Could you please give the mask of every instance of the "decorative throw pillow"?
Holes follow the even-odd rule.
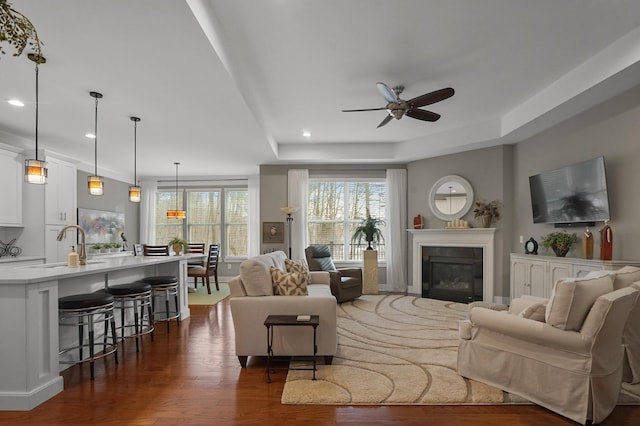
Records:
[[[245,291],[248,296],[260,296],[273,295],[272,281],[269,270],[265,264],[255,259],[247,259],[240,264],[240,275]]]
[[[579,331],[591,307],[597,298],[602,295],[613,291],[613,279],[611,275],[607,274],[593,274],[591,278],[570,278],[558,280],[553,288],[551,296],[547,304],[545,316],[546,323],[559,329]]]
[[[545,322],[545,316],[547,303],[540,302],[531,305],[526,308],[518,314],[518,316],[540,322]]]
[[[630,286],[634,282],[640,281],[640,268],[632,266],[625,266],[620,269],[613,272],[614,278],[614,290]]]
[[[311,284],[312,280],[306,260],[297,260],[285,259],[285,263],[287,272],[295,272],[303,274],[307,280],[307,284]]]
[[[296,272],[281,272],[278,268],[272,267],[270,269],[274,285],[277,289],[277,294],[285,296],[304,296],[308,295],[307,285],[307,281],[304,274]]]

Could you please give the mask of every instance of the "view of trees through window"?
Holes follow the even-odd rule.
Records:
[[[362,251],[368,246],[364,240],[360,245],[351,241],[355,228],[367,215],[367,210],[372,217],[385,219],[385,197],[386,185],[384,180],[370,181],[357,181],[317,180],[311,179],[309,185],[308,217],[309,239],[309,244],[329,244],[334,260],[361,260],[363,256]],[[384,242],[375,247],[378,251],[378,259],[385,260]]]
[[[183,220],[169,219],[165,216],[167,209],[176,209],[176,196],[175,191],[158,191],[156,199],[156,244],[166,244],[174,237],[178,236],[189,242],[211,244],[221,244],[222,254],[226,257],[247,257],[248,195],[247,189],[223,188],[208,190],[186,190],[178,193],[178,209],[182,209],[186,198],[187,219]]]

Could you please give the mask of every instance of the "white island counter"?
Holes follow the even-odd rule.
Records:
[[[130,256],[92,259],[85,265],[75,268],[69,268],[64,264],[40,264],[0,270],[0,410],[29,410],[64,390],[58,359],[59,337],[58,320],[58,298],[74,294],[93,292],[109,285],[125,284],[148,276],[171,275],[179,277],[180,289],[181,318],[186,318],[190,315],[187,300],[187,259],[202,255],[186,255],[163,257],[136,257]]]

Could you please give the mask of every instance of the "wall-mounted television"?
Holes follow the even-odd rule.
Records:
[[[552,223],[564,226],[593,224],[598,221],[610,220],[610,216],[604,156],[538,174],[529,177],[530,190],[534,223]]]

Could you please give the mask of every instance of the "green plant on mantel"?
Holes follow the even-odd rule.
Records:
[[[33,47],[33,53],[37,58],[41,57],[42,51],[41,52],[42,43],[39,38],[35,27],[27,17],[13,8],[11,3],[7,0],[0,0],[0,54],[6,54],[3,44],[5,42],[13,47],[16,51],[12,56],[20,56],[27,46]]]
[[[475,201],[475,207],[473,211],[475,218],[481,218],[483,222],[483,226],[488,228],[494,222],[500,219],[500,210],[501,204],[499,200],[493,200],[489,202],[483,201],[485,200]]]

